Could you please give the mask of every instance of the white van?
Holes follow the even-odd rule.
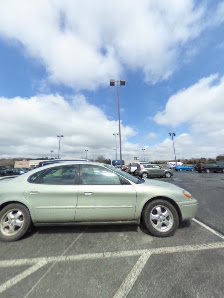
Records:
[[[181,162],[170,161],[168,162],[167,163],[167,167],[172,169],[173,168],[179,165],[183,165],[183,163]]]

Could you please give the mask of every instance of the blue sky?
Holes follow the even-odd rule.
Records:
[[[132,0],[114,1],[112,7],[110,2],[99,0],[93,3],[89,0],[79,1],[66,0],[14,1],[0,1],[0,84],[1,136],[0,157],[31,157],[50,156],[50,150],[54,150],[53,156],[57,156],[58,144],[57,134],[63,134],[60,157],[85,157],[86,149],[90,158],[96,158],[99,154],[114,160],[115,154],[115,141],[113,133],[118,132],[118,121],[116,88],[108,86],[110,79],[126,79],[126,86],[119,87],[120,95],[122,130],[122,150],[124,159],[131,159],[135,156],[143,157],[143,147],[145,151],[145,158],[149,160],[173,160],[172,142],[167,134],[173,130],[176,134],[175,141],[177,158],[206,157],[213,157],[224,153],[224,54],[224,1],[199,1],[187,0],[181,1],[173,0],[165,1],[146,0],[139,2]]]

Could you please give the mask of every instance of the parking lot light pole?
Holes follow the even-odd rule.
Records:
[[[61,138],[65,136],[62,135],[57,135],[58,139],[59,137],[59,141],[58,154],[58,160],[60,157],[60,150]]]
[[[145,163],[145,158],[144,151],[145,153],[145,148],[142,149],[143,153],[144,161]]]
[[[50,149],[51,156],[51,160],[52,158],[52,153],[55,151],[51,150]]]
[[[116,161],[117,159],[117,145],[116,136],[120,134],[117,133],[113,133],[113,134],[115,137],[115,146],[116,150],[115,148],[116,152]]]
[[[173,144],[173,148],[175,160],[176,167],[177,165],[177,163],[175,149],[174,140],[174,136],[175,136],[177,135],[173,132],[169,132],[171,133],[167,133],[171,136]]]
[[[120,150],[120,165],[122,169],[122,154],[121,137],[121,129],[120,112],[120,108],[119,91],[119,83],[121,86],[125,86],[126,81],[124,80],[126,79],[116,80],[111,79],[110,82],[110,86],[115,86],[115,82],[117,86],[117,91],[118,107],[118,111],[119,127],[119,134]]]
[[[86,161],[87,159],[87,154],[88,150],[85,150],[86,154]]]

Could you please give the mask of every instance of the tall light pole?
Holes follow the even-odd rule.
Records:
[[[86,154],[86,161],[87,159],[87,154],[88,150],[85,150]]]
[[[120,108],[119,91],[119,83],[121,86],[125,86],[125,79],[117,80],[115,80],[111,79],[110,82],[110,86],[115,86],[115,82],[117,86],[117,92],[118,106],[118,110],[119,126],[119,133],[120,149],[120,165],[122,169],[122,154],[121,137],[121,129],[120,112]]]
[[[144,151],[145,153],[145,148],[143,148],[142,150],[143,152],[144,160],[145,162],[145,158]]]
[[[117,145],[116,136],[120,134],[117,133],[113,133],[113,134],[115,137],[115,146],[116,150],[115,148],[116,152],[116,161],[117,159]]]
[[[169,132],[171,133],[167,133],[171,136],[173,144],[173,148],[175,160],[176,166],[177,166],[176,156],[175,149],[174,140],[174,136],[175,136],[177,135],[173,132]]]
[[[51,150],[50,149],[51,156],[51,160],[52,158],[52,153],[55,151]]]
[[[65,136],[62,135],[57,135],[58,139],[59,137],[59,141],[58,154],[58,160],[60,157],[60,150],[61,138]]]

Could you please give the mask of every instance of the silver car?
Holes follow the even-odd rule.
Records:
[[[82,162],[68,162],[64,163],[48,165],[31,171],[13,179],[0,180],[0,241],[14,241],[19,239],[25,235],[30,229],[32,225],[37,226],[43,225],[84,224],[96,224],[131,223],[140,224],[140,219],[142,218],[147,228],[152,235],[156,236],[165,237],[173,235],[177,229],[180,221],[192,218],[196,215],[197,207],[197,200],[187,191],[174,185],[159,181],[146,181],[143,179],[139,179],[117,169],[112,166],[98,163]]]
[[[153,164],[149,164],[141,165],[143,164],[138,164],[137,166],[137,170],[135,171],[135,175],[144,178],[144,179],[150,177],[161,177],[170,178],[173,174],[172,170],[168,168],[160,166],[160,165]]]

